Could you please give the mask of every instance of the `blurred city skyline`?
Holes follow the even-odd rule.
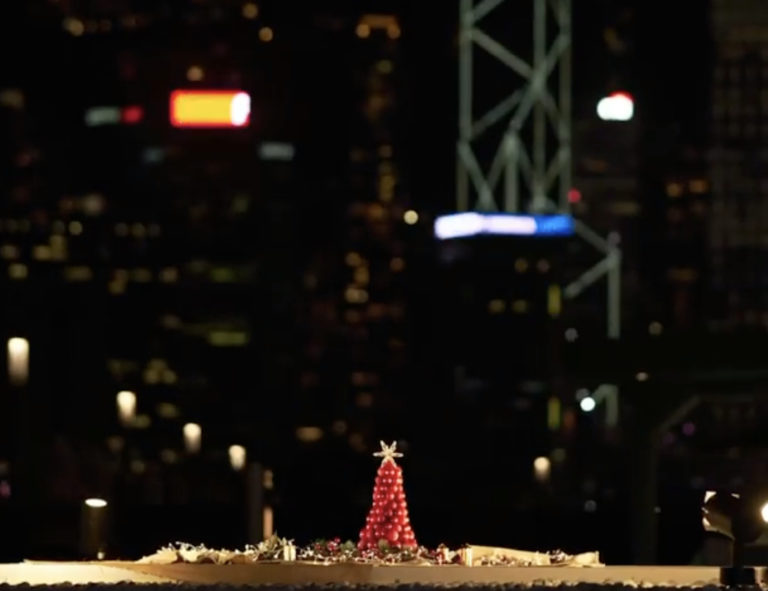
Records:
[[[243,446],[248,461],[274,477],[263,493],[278,533],[292,538],[357,537],[367,510],[379,439],[398,439],[414,530],[421,543],[482,543],[572,551],[599,549],[608,561],[702,561],[701,499],[705,490],[760,488],[765,467],[767,289],[768,180],[762,166],[768,104],[768,10],[757,0],[682,1],[572,0],[571,215],[621,251],[620,336],[607,338],[605,281],[568,300],[565,288],[599,260],[593,248],[580,239],[503,237],[439,241],[433,234],[434,219],[455,211],[458,120],[459,2],[436,6],[401,1],[304,3],[189,0],[32,0],[8,8],[7,63],[0,73],[0,115],[3,125],[0,225],[1,340],[10,352],[0,368],[13,379],[13,359],[28,345],[28,373],[0,387],[0,528],[19,532],[21,542],[0,541],[0,559],[73,556],[77,551],[77,521],[83,498],[108,498],[114,519],[112,552],[132,557],[175,539],[234,546],[254,539],[252,472],[231,469],[230,446]],[[192,129],[172,125],[171,95],[181,89],[248,93],[251,118],[238,128]],[[513,52],[531,51],[531,3],[502,2],[483,25]],[[477,106],[489,106],[516,83],[501,70],[478,61]],[[606,121],[597,115],[598,101],[618,91],[632,98],[635,115],[628,121]],[[201,427],[200,452],[184,449],[184,425]],[[130,408],[121,420],[116,402],[119,391]]]

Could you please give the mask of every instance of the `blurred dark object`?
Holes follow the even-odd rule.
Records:
[[[705,494],[705,500],[702,508],[703,518],[702,522],[706,531],[718,533],[732,540],[732,550],[730,566],[722,567],[720,578],[722,584],[730,586],[755,585],[761,576],[755,567],[745,565],[745,544],[756,542],[766,529],[765,510],[768,506],[756,493],[746,493],[714,492],[710,491]]]
[[[106,557],[109,526],[108,502],[99,498],[89,498],[83,502],[81,510],[80,553],[82,558],[93,560],[102,560]]]
[[[703,515],[703,524],[706,531],[717,532],[730,538],[738,545],[756,541],[765,529],[765,522],[761,515],[761,507],[757,498],[753,496],[743,496],[737,493],[730,493],[716,492],[715,494],[707,493],[702,509]],[[735,555],[734,561],[738,560]]]

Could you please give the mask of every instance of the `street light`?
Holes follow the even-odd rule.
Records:
[[[119,420],[123,426],[130,426],[135,418],[137,399],[135,393],[130,391],[121,391],[117,394],[116,398]]]
[[[536,457],[533,463],[534,473],[535,479],[540,482],[545,482],[550,479],[551,469],[551,463],[550,459],[544,456]]]
[[[228,450],[229,459],[231,468],[235,471],[241,471],[245,467],[246,461],[246,449],[241,445],[231,445]]]
[[[11,337],[7,343],[7,354],[9,379],[12,385],[22,386],[27,383],[29,374],[29,355],[30,347],[29,342],[26,338],[16,337]]]
[[[201,440],[202,430],[200,425],[196,423],[186,423],[183,428],[183,433],[185,449],[189,454],[195,454],[199,452],[201,448]]]

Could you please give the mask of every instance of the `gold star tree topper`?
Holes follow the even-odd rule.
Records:
[[[404,455],[396,450],[396,441],[391,444],[392,445],[387,445],[384,441],[380,441],[381,450],[372,454],[376,457],[382,457],[382,464],[387,461],[395,462],[394,458],[401,457]]]

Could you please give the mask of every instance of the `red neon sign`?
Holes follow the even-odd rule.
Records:
[[[133,105],[122,108],[121,119],[124,124],[136,124],[140,122],[143,118],[144,112],[142,107],[138,105]]]
[[[174,90],[170,96],[170,122],[175,127],[210,128],[244,127],[248,125],[250,120],[251,99],[249,94],[240,90],[233,91],[211,90]]]

